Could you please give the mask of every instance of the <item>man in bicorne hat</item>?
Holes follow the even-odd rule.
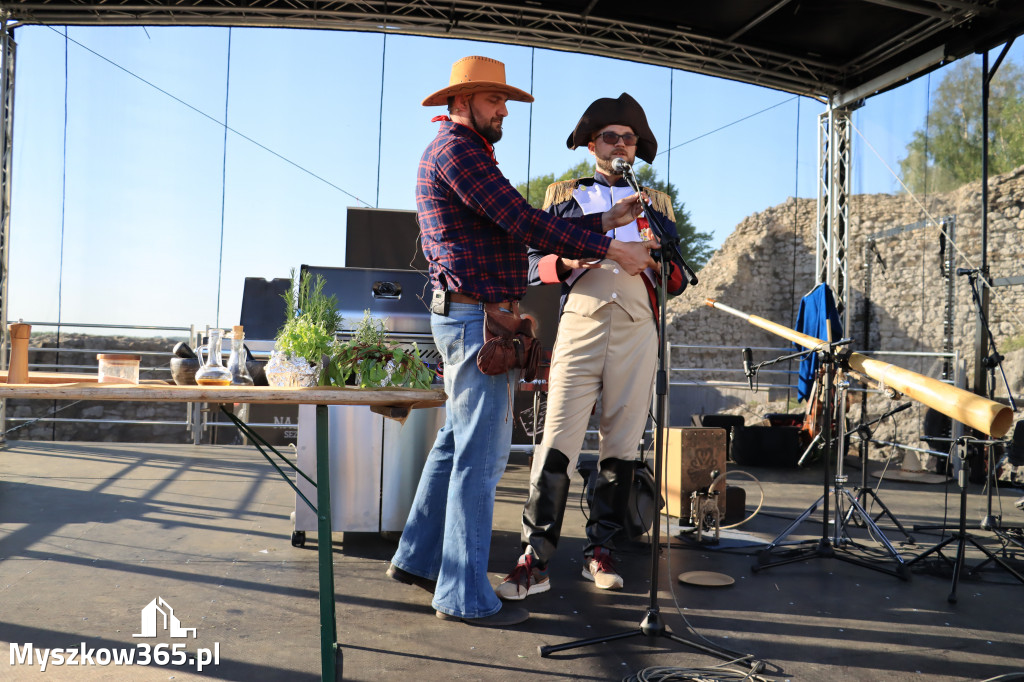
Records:
[[[547,568],[558,544],[570,482],[569,472],[576,466],[591,413],[600,394],[602,400],[598,473],[586,529],[583,576],[602,589],[620,589],[624,586],[612,559],[613,537],[622,530],[638,453],[651,403],[658,358],[658,271],[651,266],[636,276],[611,259],[587,260],[558,250],[530,249],[531,284],[562,283],[560,319],[550,367],[548,400],[542,441],[533,458],[528,499],[523,510],[522,542],[524,551],[515,568],[496,589],[504,600],[519,600],[551,589]],[[631,166],[637,156],[651,164],[658,148],[642,107],[625,92],[618,99],[602,98],[590,104],[566,142],[571,150],[585,145],[596,162],[595,176],[552,184],[545,195],[545,209],[555,216],[570,218],[601,213],[633,191],[613,163],[620,158]],[[675,235],[675,219],[670,196],[644,187],[651,204],[644,209],[657,214],[667,233]],[[644,216],[629,224],[612,230],[609,236],[629,242],[642,242],[649,227]],[[668,281],[669,295],[679,295],[687,284],[681,267],[672,261]]]
[[[527,610],[501,604],[487,576],[495,492],[509,457],[513,420],[508,418],[510,386],[518,379],[514,372],[496,376],[484,375],[476,365],[476,356],[483,343],[484,303],[504,303],[509,307],[526,293],[528,270],[527,245],[575,258],[612,258],[623,270],[635,274],[654,264],[648,249],[657,246],[656,240],[638,243],[609,238],[604,233],[632,223],[642,208],[637,195],[624,195],[604,212],[565,220],[531,207],[496,167],[492,145],[501,138],[507,100],[531,102],[534,97],[505,83],[504,63],[475,55],[454,63],[449,85],[423,100],[423,106],[448,105],[449,116],[439,116],[440,131],[424,152],[418,168],[416,199],[423,251],[428,261],[432,287],[431,324],[434,341],[443,360],[447,418],[427,458],[403,533],[387,576],[432,591],[437,618],[487,626],[509,626],[528,619]]]

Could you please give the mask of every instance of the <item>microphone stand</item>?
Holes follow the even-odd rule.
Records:
[[[998,368],[1008,397],[1008,403],[1011,409],[1016,411],[1017,407],[1002,365],[1003,357],[997,350],[996,342],[982,304],[978,283],[979,270],[958,269],[957,274],[967,275],[972,294],[972,299],[993,353],[982,361],[989,372],[987,391],[989,399],[994,399],[995,369]],[[997,482],[994,467],[994,449],[992,444],[985,445],[986,463],[987,512],[980,524],[981,529],[994,531],[1001,539],[1006,539],[1001,532],[1001,516],[992,515],[992,502],[993,488]]]
[[[658,604],[659,564],[661,519],[659,514],[652,526],[649,602],[645,615],[638,628],[604,636],[578,640],[558,645],[538,647],[541,657],[546,657],[553,653],[613,641],[641,636],[647,637],[650,645],[656,644],[656,638],[665,638],[731,662],[744,664],[756,672],[764,664],[754,660],[752,655],[722,649],[684,638],[671,632],[663,621]],[[662,486],[665,427],[667,419],[668,363],[668,348],[666,331],[668,277],[671,260],[665,256],[670,253],[678,257],[678,261],[687,273],[691,284],[697,284],[697,278],[681,258],[677,235],[668,236],[654,212],[645,210],[649,220],[658,229],[661,248],[657,257],[660,262],[659,322],[659,363],[656,380],[656,410],[654,488],[660,491]],[[626,179],[635,191],[640,191],[632,170],[627,165]]]
[[[781,565],[799,562],[812,558],[833,558],[889,574],[904,580],[911,578],[907,564],[854,496],[845,487],[847,478],[843,471],[846,437],[845,410],[848,381],[835,382],[836,377],[846,363],[846,359],[836,349],[849,343],[849,338],[840,341],[824,344],[818,349],[825,371],[823,397],[823,441],[824,447],[823,494],[757,555],[757,562],[751,567],[754,572]],[[846,525],[843,521],[843,502],[849,504],[871,530],[873,535],[885,548],[889,556],[895,563],[895,568],[873,563],[860,557],[838,552],[858,546],[846,533]],[[813,548],[795,549],[790,554],[780,557],[772,552],[784,545],[784,540],[818,509],[820,504],[823,510],[821,535]],[[830,449],[834,449],[836,464],[834,482],[830,491]],[[834,494],[835,500],[834,518],[830,518],[830,499]],[[829,537],[830,520],[834,531],[833,538]],[[811,539],[798,544],[816,543]]]
[[[861,507],[867,509],[870,503],[877,504],[882,511],[872,518],[876,524],[883,516],[887,516],[904,536],[908,544],[915,544],[914,539],[880,498],[874,489],[867,485],[868,443],[872,440],[873,434],[870,427],[889,417],[912,407],[913,403],[907,402],[889,410],[871,421],[863,422],[852,430],[860,437],[861,483],[855,496]],[[854,524],[863,527],[864,523],[858,523],[854,517],[855,509],[851,506],[846,513],[844,524],[849,524],[852,520]],[[869,496],[872,502],[867,501]]]
[[[909,564],[914,564],[934,553],[947,563],[952,563],[953,570],[951,591],[947,598],[948,603],[956,603],[958,582],[965,563],[965,549],[968,542],[987,558],[968,570],[967,574],[972,575],[990,563],[994,563],[1009,573],[1020,582],[1024,584],[1024,574],[1018,571],[1005,560],[1006,550],[1010,543],[1024,547],[1018,534],[1021,529],[1002,525],[1000,516],[992,516],[992,489],[995,484],[993,466],[993,445],[1000,441],[974,439],[969,437],[960,437],[951,448],[956,450],[960,465],[958,484],[960,488],[959,525],[949,536],[912,560]],[[987,514],[976,529],[993,533],[1002,544],[996,552],[982,544],[967,531],[966,516],[966,501],[968,485],[970,481],[969,448],[972,444],[984,446],[986,451],[986,468]],[[972,292],[972,298],[980,321],[986,332],[993,354],[983,360],[993,378],[988,387],[988,392],[990,399],[994,389],[994,369],[999,367],[1007,392],[1010,407],[1016,411],[1016,405],[1001,365],[1002,357],[997,351],[994,337],[984,311],[977,283],[977,277],[980,271],[976,269],[957,269],[957,275],[967,275]],[[940,551],[952,542],[957,542],[957,551],[952,562]]]
[[[668,235],[666,230],[656,212],[648,210],[645,205],[644,213],[647,217],[649,224],[653,226],[654,231],[660,242],[660,250],[669,249],[671,258],[666,259],[662,252],[660,259],[663,267],[662,280],[664,286],[667,282],[667,276],[664,270],[666,265],[673,260],[679,263],[683,270],[690,285],[698,285],[698,278],[683,257],[679,248],[678,234]],[[638,182],[631,165],[621,164],[623,177],[633,190],[642,194],[642,189]]]
[[[1007,543],[1004,539],[1002,549],[993,551],[981,543],[967,531],[966,518],[966,506],[967,492],[970,474],[970,467],[968,454],[970,446],[976,443],[972,438],[965,436],[955,440],[951,450],[955,450],[960,461],[960,469],[957,479],[960,490],[959,511],[959,524],[956,530],[947,537],[910,561],[907,565],[913,565],[935,553],[945,564],[952,564],[952,582],[947,601],[952,604],[957,602],[957,589],[960,577],[965,565],[965,555],[966,543],[969,543],[986,557],[981,563],[967,570],[967,575],[972,575],[992,561],[1016,578],[1019,582],[1024,583],[1024,575],[1013,568],[999,553],[1005,554]],[[956,555],[952,561],[942,553],[942,549],[953,542],[957,543]],[[982,444],[991,445],[992,440]]]

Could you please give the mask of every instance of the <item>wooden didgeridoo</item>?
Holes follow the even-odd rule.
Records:
[[[11,348],[7,377],[7,382],[11,384],[29,384],[28,365],[28,347],[31,330],[31,325],[22,323],[9,324],[9,332]]]
[[[1007,406],[918,373],[853,352],[846,360],[849,367],[880,382],[884,387],[891,388],[959,422],[995,438],[1000,438],[1008,432],[1013,422],[1013,411]],[[744,313],[712,299],[705,299],[706,305],[741,318],[752,324],[789,340],[808,349],[815,349],[826,345],[825,341],[796,331],[761,317]]]

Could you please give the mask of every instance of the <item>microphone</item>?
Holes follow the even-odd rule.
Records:
[[[621,175],[631,171],[631,165],[622,158],[618,157],[613,160],[612,165],[612,170],[616,173]]]
[[[907,402],[890,411],[889,414],[890,416],[896,414],[912,407],[913,403]]]
[[[752,391],[753,385],[752,381],[753,375],[753,371],[751,367],[752,363],[752,352],[751,348],[742,348],[743,367],[745,376],[748,378],[748,383]]]
[[[980,272],[980,268],[975,268],[971,269],[965,268],[956,268],[956,276],[969,275],[976,274]]]

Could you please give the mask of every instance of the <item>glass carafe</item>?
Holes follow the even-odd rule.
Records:
[[[247,354],[243,344],[244,340],[244,329],[242,325],[236,325],[232,327],[231,340],[231,350],[227,366],[231,376],[231,385],[248,386],[252,386],[254,382],[247,368]]]
[[[208,343],[196,350],[202,365],[195,375],[196,383],[203,386],[226,386],[231,384],[231,372],[223,366],[221,351],[223,329],[212,329],[208,331],[209,337]],[[205,350],[207,358],[202,357]]]

